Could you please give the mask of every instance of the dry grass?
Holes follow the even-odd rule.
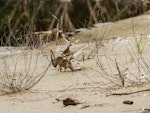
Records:
[[[48,61],[43,57],[43,53],[40,49],[36,50],[26,50],[22,49],[17,52],[19,53],[17,53],[12,49],[9,50],[12,52],[6,55],[0,59],[1,68],[0,77],[0,94],[8,94],[15,93],[31,89],[33,87],[42,79],[48,70],[51,64],[50,62],[45,63],[44,61]]]

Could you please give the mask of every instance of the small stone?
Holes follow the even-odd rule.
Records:
[[[73,106],[80,104],[80,102],[76,100],[69,98],[67,98],[63,100],[63,105],[66,106],[71,105],[75,105]]]
[[[126,100],[122,102],[124,103],[122,104],[126,104],[131,105],[133,104],[133,101]]]

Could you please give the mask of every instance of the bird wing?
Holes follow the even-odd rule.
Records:
[[[74,53],[73,57],[75,57],[81,54],[83,51],[85,49],[89,46],[87,45],[83,47],[78,50]]]

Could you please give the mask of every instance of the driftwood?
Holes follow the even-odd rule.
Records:
[[[56,38],[57,32],[61,33],[58,31],[56,30],[58,29],[54,29],[52,30],[46,31],[34,32],[26,35],[26,41],[28,46],[32,46],[39,47],[45,43],[48,42],[56,40]]]
[[[73,52],[74,51],[70,51],[70,48],[72,45],[70,41],[66,36],[67,35],[62,34],[63,39],[65,40],[67,44],[67,48],[63,51],[62,56],[68,57],[72,59],[73,59],[82,53],[84,49],[85,49],[89,46],[87,45],[81,48],[80,49]]]
[[[32,33],[32,35],[36,35],[39,36],[40,40],[48,42],[51,41],[55,40],[56,35],[57,33],[57,29],[52,29],[54,30],[44,31],[36,32]]]
[[[61,56],[65,57],[70,60],[73,59],[73,54],[75,53],[71,51],[70,48],[72,45],[70,41],[66,36],[65,34],[61,34],[61,35],[66,42],[67,46],[65,50],[62,52]]]

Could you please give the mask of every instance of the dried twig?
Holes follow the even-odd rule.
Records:
[[[124,81],[125,77],[124,79],[124,74],[121,72],[117,62],[115,58],[116,66],[116,68],[118,72],[118,76],[119,75],[123,88],[125,85],[125,79]]]
[[[128,95],[137,93],[141,92],[150,91],[150,89],[146,89],[142,90],[133,92],[125,93],[113,93],[110,95],[120,95],[118,96],[124,95]]]
[[[59,35],[59,29],[60,21],[55,15],[51,13],[52,17],[56,19],[57,20],[57,24],[56,31],[57,31],[56,36],[56,44],[57,46],[57,42]]]

